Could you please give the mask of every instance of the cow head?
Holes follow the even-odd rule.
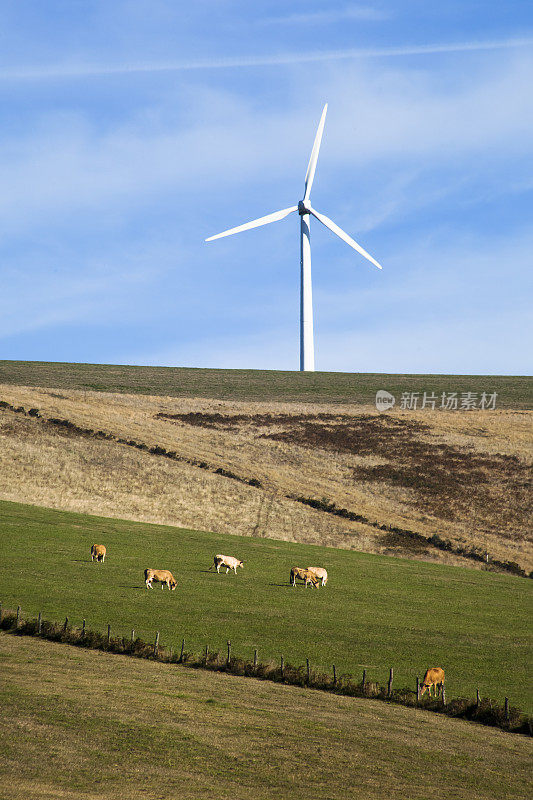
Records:
[[[171,590],[175,590],[177,586],[177,582],[173,579],[169,581],[169,583]]]
[[[237,565],[238,567],[243,568],[244,566],[243,561],[239,561]]]

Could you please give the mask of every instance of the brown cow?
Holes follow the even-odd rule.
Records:
[[[169,590],[175,590],[177,585],[177,584],[171,572],[167,570],[155,570],[147,568],[144,573],[146,588],[152,588],[152,581],[159,582],[161,583],[161,587],[163,590],[165,583]]]
[[[106,547],[103,545],[93,544],[91,548],[91,560],[94,561],[95,559],[100,562],[104,562],[106,554]]]
[[[317,588],[320,583],[320,579],[313,573],[309,570],[304,568],[292,567],[290,574],[290,582],[293,587],[296,585],[296,579],[300,580],[304,582],[306,588],[310,584]]]
[[[426,672],[423,681],[422,690],[420,696],[422,696],[427,688],[430,698],[431,696],[431,688],[435,686],[435,696],[437,697],[444,687],[445,675],[443,668],[429,668]]]

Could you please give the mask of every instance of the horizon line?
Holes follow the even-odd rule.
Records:
[[[140,73],[148,73],[272,66],[315,62],[364,58],[399,57],[442,54],[458,52],[472,52],[486,50],[511,49],[533,45],[533,36],[514,39],[464,42],[377,48],[350,49],[333,51],[317,51],[305,53],[281,54],[270,56],[246,56],[178,62],[111,65],[86,64],[76,65],[63,65],[39,68],[23,68],[0,73],[0,80],[42,80],[60,78],[96,77],[106,75],[122,75]]]

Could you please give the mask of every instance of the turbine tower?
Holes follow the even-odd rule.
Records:
[[[378,268],[382,269],[380,264],[356,242],[329,218],[313,209],[310,203],[310,195],[314,178],[327,110],[327,102],[323,109],[314,142],[305,178],[304,197],[297,205],[273,213],[207,238],[207,242],[267,224],[284,218],[293,212],[298,211],[300,219],[301,242],[300,255],[300,371],[314,371],[314,350],[310,236],[310,214]]]

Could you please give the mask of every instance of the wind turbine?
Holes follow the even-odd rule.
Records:
[[[294,211],[298,211],[300,218],[301,239],[300,316],[300,371],[314,371],[313,311],[312,299],[310,232],[310,214],[378,268],[382,269],[381,265],[355,241],[329,218],[313,209],[310,203],[310,195],[315,173],[328,105],[326,103],[323,109],[314,142],[305,178],[304,197],[297,205],[273,213],[207,238],[207,242],[283,219]]]

